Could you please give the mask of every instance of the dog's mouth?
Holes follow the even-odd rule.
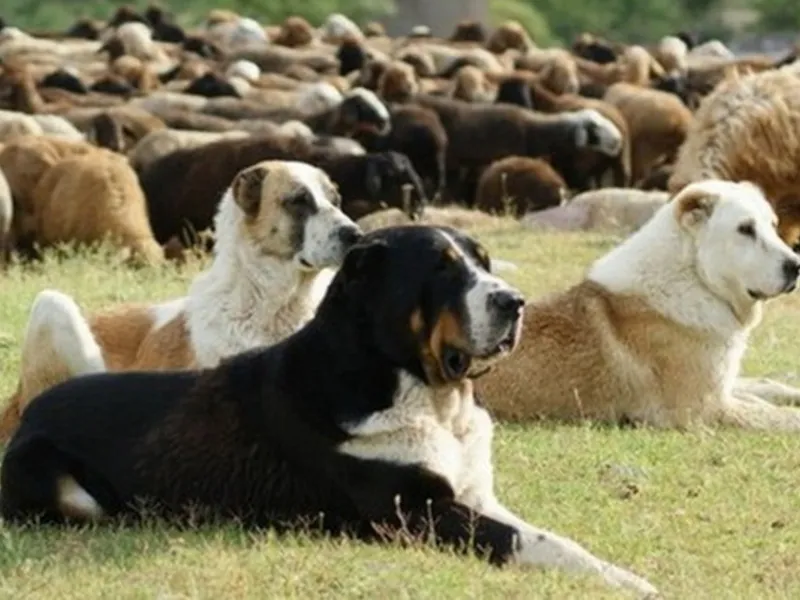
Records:
[[[761,301],[766,300],[770,297],[768,295],[756,290],[748,289],[747,292],[751,299],[757,301]]]
[[[489,351],[476,356],[454,346],[446,345],[442,351],[442,367],[443,373],[448,380],[453,381],[460,380],[465,378],[476,379],[490,370],[495,360],[512,352],[518,344],[521,337],[522,327],[522,320],[521,315],[509,329],[505,336],[498,341]]]
[[[466,376],[472,361],[472,357],[466,352],[453,346],[445,345],[442,351],[442,367],[445,377],[449,380],[454,381],[462,379]]]
[[[523,320],[521,313],[515,320],[513,324],[509,329],[507,333],[487,355],[480,358],[492,358],[504,354],[510,353],[515,349],[519,342],[521,337]]]

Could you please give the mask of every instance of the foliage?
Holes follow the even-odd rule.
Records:
[[[754,7],[760,11],[761,15],[759,26],[763,30],[787,31],[800,29],[800,11],[795,3],[784,0],[756,0]]]
[[[707,15],[721,4],[723,0],[649,0],[645,3],[638,0],[519,0],[535,8],[543,16],[549,29],[564,43],[570,43],[579,34],[585,31],[605,36],[611,39],[628,42],[651,43],[663,36],[684,29],[694,29],[698,24],[698,19]],[[491,0],[492,5],[500,0]]]
[[[331,13],[340,12],[359,22],[371,18],[379,18],[395,11],[395,0],[306,0],[299,2],[292,0],[230,0],[222,4],[217,0],[196,0],[189,4],[165,1],[160,3],[175,12],[181,24],[196,24],[201,22],[209,10],[222,6],[265,23],[276,23],[291,15],[305,16],[312,24],[318,25]],[[115,0],[44,0],[40,2],[31,2],[27,0],[4,0],[0,13],[9,23],[25,28],[44,28],[62,30],[79,17],[108,18],[122,2]],[[144,9],[148,0],[141,0],[132,4]]]
[[[547,20],[533,4],[525,0],[492,0],[489,5],[491,25],[496,26],[508,20],[518,21],[526,30],[537,45],[545,47],[553,45],[555,39],[551,31]]]

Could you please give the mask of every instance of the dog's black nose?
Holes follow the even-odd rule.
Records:
[[[524,305],[525,301],[522,295],[517,292],[508,290],[500,290],[492,293],[489,299],[492,306],[503,315],[510,316],[514,316],[519,312],[520,308]]]
[[[358,242],[363,237],[363,232],[356,226],[343,226],[338,231],[338,237],[342,244],[348,248]]]
[[[800,273],[800,262],[796,260],[790,260],[786,259],[783,264],[783,272],[786,279],[792,281],[796,281]]]

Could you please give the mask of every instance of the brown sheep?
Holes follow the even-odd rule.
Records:
[[[475,103],[488,103],[493,100],[495,91],[483,71],[478,68],[471,65],[466,65],[458,70],[453,79],[453,86],[450,95],[453,98]]]
[[[729,79],[723,82],[700,104],[684,144],[680,149],[669,184],[669,192],[676,193],[690,183],[711,177],[735,181],[750,181],[760,186],[773,206],[779,219],[778,232],[786,242],[796,247],[800,241],[800,111],[800,79],[787,67],[778,70]]]
[[[522,52],[526,52],[536,46],[524,28],[518,21],[511,20],[503,23],[495,29],[489,38],[486,45],[487,49],[496,54],[501,54],[511,49]]]
[[[387,160],[388,153],[353,155],[342,155],[301,138],[272,135],[233,140],[223,140],[197,147],[178,150],[152,162],[140,175],[141,185],[145,192],[153,229],[157,240],[162,243],[175,235],[182,236],[189,224],[196,232],[210,227],[222,192],[239,170],[263,160],[295,160],[309,163],[325,170],[341,190],[343,207],[351,201],[369,201],[376,209],[380,206],[377,198],[392,206],[403,206],[402,184],[409,183],[412,187],[411,209],[424,204],[425,196],[419,177],[407,158]]]
[[[32,135],[18,137],[8,142],[0,153],[0,169],[5,175],[18,208],[14,220],[23,219],[27,216],[24,211],[26,206],[31,206],[33,191],[48,169],[68,156],[84,154],[95,151],[94,147],[88,143],[71,141],[52,137]]]
[[[693,119],[692,113],[675,95],[626,83],[618,83],[609,87],[603,99],[613,105],[620,111],[627,121],[631,140],[631,179],[635,182],[647,175],[656,164],[673,161],[681,145],[686,138]]]
[[[284,20],[280,28],[280,32],[272,41],[273,44],[294,48],[307,46],[315,40],[314,29],[305,18],[298,16],[290,16]]]
[[[225,132],[203,131],[192,131],[169,129],[160,129],[149,134],[143,138],[133,147],[127,153],[129,161],[134,170],[141,173],[155,160],[172,152],[183,148],[194,147],[224,139],[241,139],[247,137],[248,133],[244,131],[234,130]]]
[[[145,199],[135,174],[124,158],[104,149],[93,149],[92,151],[67,157],[48,169],[32,191],[28,205],[22,207],[28,217],[19,223],[25,228],[14,233],[21,238],[33,240],[42,247],[66,242],[91,244],[108,239],[129,250],[136,259],[149,263],[158,263],[164,259],[163,250],[154,239],[148,218]]]
[[[30,72],[26,65],[14,65],[6,64],[1,67],[0,74],[0,94],[7,97],[7,103],[6,108],[29,114],[63,114],[76,107],[108,107],[122,104],[123,100],[119,97],[99,93],[77,94],[56,88],[47,88],[40,93]]]
[[[662,191],[667,191],[670,178],[674,172],[674,164],[662,164],[655,167],[642,179],[636,183],[635,187],[640,190],[649,191],[657,190]]]
[[[102,111],[94,109],[75,111],[68,115],[71,121],[77,126],[87,132],[88,139],[98,145],[120,152],[126,152],[148,134],[166,128],[165,122],[144,110],[125,105]],[[115,145],[120,147],[115,150]]]
[[[382,71],[378,77],[376,89],[378,96],[387,102],[406,102],[410,100],[419,93],[420,89],[417,76],[412,66],[406,62],[400,61],[394,61],[383,66]]]
[[[386,36],[386,31],[384,26],[380,22],[374,21],[370,21],[364,26],[363,30],[365,37],[381,37]]]
[[[264,72],[273,72],[287,74],[291,72],[297,72],[297,67],[304,67],[310,69],[312,73],[333,75],[338,73],[339,66],[334,54],[336,48],[332,48],[329,52],[323,49],[311,48],[291,48],[284,46],[272,46],[264,48],[245,48],[231,52],[227,59],[229,63],[239,60],[248,60],[254,63]]]
[[[494,161],[510,155],[542,157],[557,153],[561,155],[573,154],[580,149],[592,149],[608,153],[618,153],[622,141],[620,133],[613,124],[594,109],[585,109],[573,112],[551,115],[531,111],[517,106],[501,105],[477,105],[447,98],[419,95],[414,99],[417,104],[434,110],[438,115],[448,136],[447,166],[448,170],[448,190],[454,199],[469,202],[474,199],[478,171]]]
[[[480,22],[473,20],[461,20],[456,26],[449,39],[452,42],[465,42],[484,43],[486,40],[486,33],[483,26]]]
[[[643,86],[648,86],[652,78],[663,77],[665,73],[661,66],[646,49],[640,46],[630,46],[624,50],[615,62],[601,65],[589,60],[577,58],[576,63],[582,76],[589,81],[606,85],[622,82]]]
[[[444,191],[446,183],[446,157],[448,141],[447,134],[437,114],[432,110],[412,104],[391,106],[390,111],[392,126],[390,131],[386,136],[362,135],[357,138],[371,152],[394,150],[408,156],[417,172],[422,179],[427,194],[431,199],[441,195]]]
[[[564,177],[572,189],[584,191],[593,186],[600,187],[605,173],[611,171],[613,185],[621,187],[631,185],[631,143],[627,121],[620,111],[608,102],[572,94],[555,95],[535,78],[524,79],[513,77],[503,82],[498,93],[498,101],[508,100],[514,103],[547,113],[557,113],[574,111],[584,109],[594,109],[613,124],[620,133],[621,141],[618,154],[602,153],[590,150],[578,152],[576,157],[571,152],[565,156],[553,155],[550,162]],[[524,90],[519,87],[525,86]]]
[[[563,178],[545,160],[516,156],[511,156],[494,162],[484,171],[479,180],[474,207],[490,214],[505,214],[509,212],[518,218],[528,213],[559,205],[566,199],[567,186]]]

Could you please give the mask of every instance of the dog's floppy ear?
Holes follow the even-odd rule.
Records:
[[[718,200],[719,196],[701,188],[691,186],[686,188],[675,196],[673,201],[676,218],[680,225],[687,228],[692,228],[702,223],[706,222],[711,215]]]
[[[347,253],[341,269],[345,273],[348,283],[352,283],[365,280],[373,273],[382,266],[388,250],[388,244],[383,240],[373,240],[361,243],[356,243]]]
[[[263,184],[269,174],[269,170],[264,165],[257,165],[240,171],[235,177],[231,185],[231,190],[235,201],[240,207],[247,217],[254,218],[258,213],[261,200],[261,192]]]
[[[388,244],[382,240],[372,240],[357,243],[348,250],[342,265],[336,274],[328,289],[325,302],[350,304],[350,299],[357,299],[362,298],[365,290],[371,283],[372,275],[381,269],[388,251]],[[363,302],[359,302],[358,310],[365,308],[370,311],[369,305],[363,306]]]

